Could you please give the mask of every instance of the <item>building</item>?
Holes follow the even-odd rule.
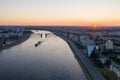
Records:
[[[91,39],[87,36],[80,36],[80,41],[83,46],[94,45],[94,41],[93,40],[89,40]]]
[[[95,47],[93,46],[87,46],[87,53],[89,57],[90,57]]]
[[[107,40],[109,41],[106,41],[106,45],[105,46],[107,50],[112,50],[113,48],[113,42],[111,40]]]
[[[110,67],[110,71],[114,72],[119,78],[120,76],[120,66],[116,64],[112,64]]]
[[[110,32],[109,35],[112,36],[120,36],[120,32],[116,32],[118,31],[114,32]]]
[[[75,36],[72,34],[70,34],[69,37],[71,39]]]
[[[101,64],[105,64],[107,59],[106,57],[102,57],[98,59],[103,63]]]

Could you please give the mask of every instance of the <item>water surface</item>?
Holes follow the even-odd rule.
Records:
[[[48,38],[43,37],[41,38],[42,37],[38,34],[35,34],[35,33],[31,35],[30,38],[21,44],[18,45],[2,51],[0,53],[0,80],[86,80],[86,78],[82,70],[74,56],[73,53],[68,45],[64,40],[59,37],[52,34],[50,34],[46,37]],[[43,41],[42,42],[39,46],[36,47],[34,45],[39,41]],[[47,33],[49,32],[42,32],[42,34]]]

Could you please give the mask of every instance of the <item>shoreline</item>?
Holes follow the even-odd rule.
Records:
[[[65,37],[59,34],[57,35],[67,42],[73,52],[75,57],[83,70],[83,71],[86,76],[88,80],[105,80],[105,79],[101,73],[97,70],[87,57],[83,54],[81,52],[72,41]],[[99,77],[99,78],[98,79],[98,77]]]
[[[2,47],[0,47],[0,51],[13,47],[22,43],[28,39],[29,39],[29,38],[31,34],[27,35],[24,35],[23,38],[22,38],[14,43],[13,44]]]
[[[78,57],[78,53],[77,55],[76,52],[73,48],[70,42],[68,41],[70,40],[68,40],[63,37],[61,37],[62,39],[66,41],[72,51],[74,56],[78,62],[83,71],[85,75],[88,80],[94,80],[92,76],[89,72],[85,65],[84,64],[81,60],[79,56]]]

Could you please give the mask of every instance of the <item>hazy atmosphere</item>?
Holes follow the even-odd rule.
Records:
[[[0,0],[0,80],[120,80],[120,0]]]
[[[88,25],[88,26],[93,24],[104,25],[120,25],[120,0],[0,0],[0,25]]]

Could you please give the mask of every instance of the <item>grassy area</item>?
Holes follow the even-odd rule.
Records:
[[[114,76],[104,68],[105,66],[100,60],[95,58],[94,60],[93,58],[91,59],[94,63],[94,65],[99,72],[104,76],[106,80],[118,80],[114,77],[116,76]]]
[[[106,80],[116,80],[116,79],[113,75],[103,68],[99,67],[100,66],[95,66],[98,71],[104,76]]]
[[[99,61],[96,62],[100,64],[99,66],[96,64],[95,66],[98,71],[104,76],[106,80],[116,80],[116,78],[110,73],[102,67],[98,67],[101,65],[99,62]],[[89,76],[91,80],[93,80],[93,79],[88,70],[87,69],[78,56],[76,56],[76,57],[78,61],[79,62],[80,62],[85,69]],[[76,43],[75,43],[79,50],[85,49],[85,48]]]

